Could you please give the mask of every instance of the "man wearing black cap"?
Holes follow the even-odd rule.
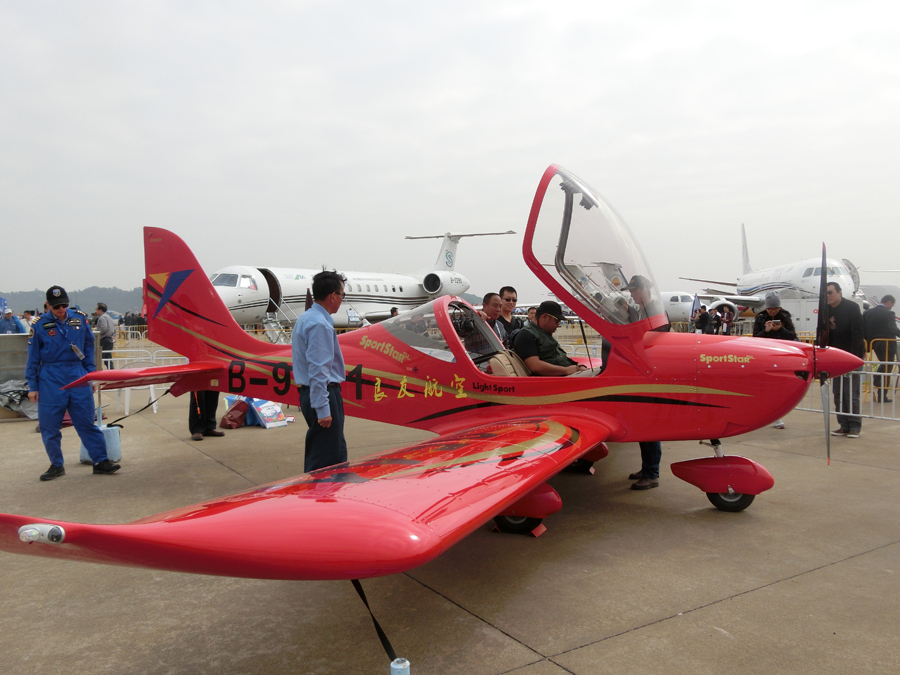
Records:
[[[29,343],[26,376],[29,387],[29,400],[37,402],[40,432],[52,466],[39,478],[44,482],[66,474],[61,447],[61,428],[63,418],[67,410],[81,440],[91,457],[95,474],[112,474],[121,467],[107,459],[105,437],[94,424],[94,400],[90,386],[65,390],[61,388],[95,369],[94,354],[94,339],[85,314],[81,311],[68,309],[69,300],[64,289],[58,285],[47,290],[47,303],[50,308],[34,325],[34,333]]]
[[[563,317],[561,306],[553,301],[544,301],[537,309],[535,323],[531,323],[517,333],[514,340],[513,349],[523,360],[533,375],[552,376],[566,376],[587,368],[570,359],[553,336]]]
[[[629,320],[633,322],[638,320],[645,319],[665,312],[659,300],[654,297],[652,286],[649,280],[645,277],[641,275],[634,275],[624,289],[629,291],[637,307],[629,307]]]

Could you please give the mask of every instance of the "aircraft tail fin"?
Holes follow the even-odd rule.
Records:
[[[455,267],[456,253],[457,247],[460,239],[464,237],[489,236],[516,234],[511,230],[504,232],[474,233],[470,234],[448,233],[442,235],[416,236],[406,236],[405,239],[437,239],[442,238],[443,240],[438,257],[433,267],[426,271],[453,271]]]
[[[744,223],[741,224],[742,246],[742,275],[746,275],[752,272],[752,269],[750,265],[745,228]]]
[[[166,229],[146,226],[143,231],[145,258],[144,301],[148,326],[148,339],[195,361],[214,356],[220,359],[223,355],[241,353],[260,353],[273,346],[254,339],[241,329],[230,314],[191,250],[181,238]]]

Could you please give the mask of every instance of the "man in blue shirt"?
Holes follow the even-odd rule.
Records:
[[[339,309],[344,297],[343,286],[345,278],[336,272],[323,271],[314,276],[312,285],[313,305],[299,317],[293,329],[292,346],[293,377],[300,389],[300,407],[309,428],[306,436],[304,472],[310,472],[347,461],[347,447],[343,432],[344,416],[340,385],[346,378],[344,363],[332,317]]]
[[[46,481],[65,475],[63,456],[61,449],[61,425],[67,409],[74,426],[93,462],[93,474],[112,474],[121,467],[108,460],[104,435],[94,424],[94,401],[91,388],[86,386],[63,390],[62,387],[95,370],[94,351],[94,339],[86,316],[83,312],[68,309],[69,300],[64,289],[54,285],[47,292],[47,301],[50,308],[34,325],[34,333],[29,343],[26,374],[29,390],[29,400],[37,402],[40,433],[52,465],[39,479]]]
[[[3,318],[0,318],[0,334],[17,334],[25,332],[18,320],[14,315],[11,309],[7,308],[4,313]]]

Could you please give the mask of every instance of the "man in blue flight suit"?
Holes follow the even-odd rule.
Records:
[[[104,435],[94,424],[94,401],[91,388],[86,386],[67,390],[61,388],[95,369],[93,336],[85,313],[68,309],[69,301],[65,290],[57,285],[47,290],[47,302],[50,308],[34,325],[34,333],[29,343],[26,376],[29,388],[29,400],[37,402],[40,432],[52,466],[40,477],[41,482],[65,475],[64,461],[61,449],[61,426],[66,410],[93,462],[93,474],[112,474],[121,467],[108,460]]]

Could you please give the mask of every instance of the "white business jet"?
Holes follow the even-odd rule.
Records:
[[[743,273],[736,283],[692,278],[681,278],[687,280],[733,287],[733,292],[710,288],[697,295],[698,299],[709,308],[719,308],[730,307],[738,316],[744,308],[763,308],[765,301],[765,294],[777,290],[782,300],[818,300],[822,264],[821,257],[802,260],[775,267],[753,271],[750,265],[744,224],[741,224]],[[828,282],[835,281],[839,283],[846,297],[852,297],[859,289],[859,275],[856,267],[848,260],[839,261],[832,259],[826,259]],[[694,295],[685,291],[674,291],[660,293],[671,322],[688,321],[691,315]]]
[[[467,234],[447,233],[443,235],[410,237],[406,239],[443,239],[435,266],[407,275],[376,272],[359,272],[339,270],[347,279],[344,289],[345,301],[334,318],[336,327],[355,327],[366,321],[373,323],[389,318],[391,308],[396,307],[400,312],[412,309],[443,295],[460,295],[469,288],[469,280],[455,270],[456,250],[460,239],[466,237],[516,234],[511,231]],[[229,266],[219,270],[210,276],[213,285],[238,324],[280,324],[293,323],[311,301],[312,278],[321,269],[304,269],[240,266]]]

